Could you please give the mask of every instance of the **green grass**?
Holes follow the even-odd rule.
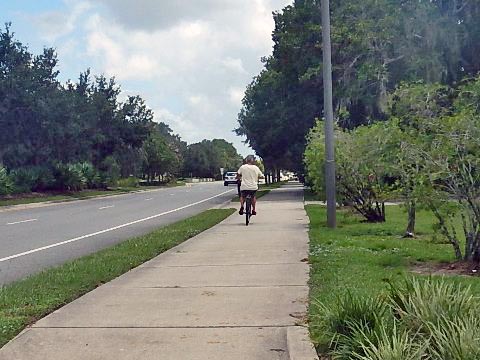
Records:
[[[151,259],[163,252],[215,225],[233,213],[235,209],[215,209],[206,211],[198,215],[161,228],[149,234],[134,238],[96,253],[67,263],[58,267],[49,269],[25,279],[0,288],[0,348],[28,325],[104,283],[109,281]]]
[[[311,303],[320,302],[327,306],[331,306],[349,291],[359,296],[372,297],[387,292],[387,281],[397,281],[409,274],[413,264],[425,262],[443,263],[454,261],[453,248],[448,244],[442,244],[434,240],[433,224],[434,220],[432,214],[425,211],[419,211],[417,219],[417,239],[402,239],[406,224],[406,214],[400,206],[387,206],[387,222],[382,224],[372,224],[363,222],[360,218],[347,211],[338,211],[338,228],[334,230],[326,228],[326,209],[319,205],[307,205],[306,209],[310,219],[310,256],[311,268],[310,291]],[[312,305],[310,309],[310,323],[312,337],[320,353],[325,352],[330,340],[320,331],[322,318],[319,307]],[[480,279],[471,277],[449,276],[446,281],[458,283],[472,287],[473,292],[480,295]]]

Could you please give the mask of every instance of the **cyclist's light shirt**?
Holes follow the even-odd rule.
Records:
[[[240,190],[249,190],[251,191],[258,190],[258,179],[263,177],[263,174],[259,168],[255,165],[244,164],[239,168],[238,172],[241,176],[241,185]]]

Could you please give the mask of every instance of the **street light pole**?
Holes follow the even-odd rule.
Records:
[[[329,228],[336,228],[336,195],[335,172],[334,134],[333,108],[332,74],[331,51],[330,13],[329,0],[321,0],[322,26],[323,58],[323,73],[324,95],[325,131],[325,144],[326,156],[325,175],[327,210],[327,222]]]

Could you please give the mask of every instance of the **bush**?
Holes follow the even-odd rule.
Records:
[[[442,279],[423,279],[409,278],[401,285],[391,283],[387,303],[377,298],[354,296],[350,293],[343,297],[339,297],[335,303],[328,307],[320,304],[321,330],[330,336],[330,353],[334,359],[385,360],[473,360],[480,359],[480,319],[477,313],[480,300],[472,295],[470,288],[447,282]]]
[[[322,332],[325,332],[331,339],[331,346],[335,358],[341,359],[346,358],[353,353],[362,353],[361,340],[363,340],[363,335],[367,335],[373,342],[379,325],[383,322],[383,318],[387,308],[385,302],[379,298],[369,298],[356,296],[349,292],[343,296],[338,297],[336,303],[331,307],[327,307],[320,303],[313,305],[321,307],[318,313],[322,314]]]
[[[121,179],[117,181],[117,186],[120,187],[126,187],[130,188],[135,187],[139,187],[140,185],[140,184],[139,180],[135,177],[131,176],[131,177]]]
[[[58,190],[79,191],[85,188],[87,181],[82,171],[82,163],[70,164],[60,164],[62,163],[56,165],[54,169],[55,183],[55,188]]]
[[[465,288],[459,285],[433,279],[423,280],[413,278],[405,281],[405,285],[401,286],[391,284],[389,299],[395,316],[411,330],[421,332],[428,336],[431,335],[430,331],[433,326],[441,325],[446,322],[454,322],[460,319],[475,315],[479,304],[478,299],[472,295],[470,288]]]
[[[13,190],[13,183],[7,171],[4,167],[0,166],[0,195],[5,195],[10,194]]]
[[[107,156],[103,161],[100,167],[101,176],[102,178],[102,182],[108,186],[115,186],[120,178],[120,166],[116,160],[113,156]]]
[[[351,131],[336,130],[335,135],[337,144],[336,151],[336,175],[338,202],[350,205],[369,222],[385,222],[385,201],[391,193],[393,184],[387,173],[388,165],[384,158],[384,149],[379,145],[382,139],[386,138],[389,130],[383,123],[372,125],[368,127],[364,126]],[[304,157],[308,180],[315,192],[319,194],[324,193],[325,158],[324,127],[322,122],[317,122],[316,126],[310,132]]]
[[[35,168],[36,176],[37,178],[35,186],[33,190],[36,191],[43,191],[52,189],[55,183],[55,179],[53,173],[53,168],[44,166],[40,166]]]
[[[92,189],[104,187],[104,182],[103,184],[102,178],[97,170],[91,163],[87,162],[82,162],[77,165],[82,175],[85,180],[86,186],[87,188]]]
[[[394,322],[393,329],[391,329],[382,324],[379,331],[375,336],[375,342],[371,341],[368,335],[360,332],[363,339],[359,343],[362,349],[362,353],[352,353],[354,359],[363,360],[420,360],[427,359],[426,350],[428,342],[417,342],[414,334],[406,330],[399,330]]]
[[[444,319],[436,324],[431,324],[430,331],[432,335],[431,342],[432,359],[465,360],[475,360],[480,359],[480,319],[476,316],[471,316],[464,319],[458,319],[455,321]]]
[[[11,176],[13,180],[16,193],[24,193],[31,192],[36,184],[37,176],[32,168],[20,168],[12,171]]]

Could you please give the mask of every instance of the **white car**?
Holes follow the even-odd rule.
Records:
[[[235,172],[227,172],[224,176],[224,186],[227,186],[231,184],[237,184],[237,173]]]

